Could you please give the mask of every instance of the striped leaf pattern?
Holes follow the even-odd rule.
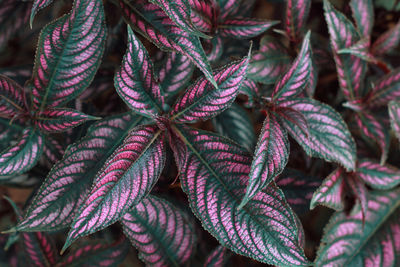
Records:
[[[248,65],[248,57],[245,57],[240,61],[232,63],[221,69],[214,72],[214,76],[218,85],[218,89],[214,88],[209,81],[204,78],[200,78],[192,85],[185,92],[177,101],[171,111],[171,119],[181,123],[185,122],[189,123],[193,123],[200,120],[206,120],[217,115],[229,107],[235,99],[239,91],[240,86],[243,81],[244,80]]]
[[[283,171],[288,161],[290,149],[289,142],[286,130],[281,126],[276,116],[272,113],[268,112],[264,121],[254,154],[249,175],[249,181],[244,198],[239,206],[241,208],[260,191],[264,189],[273,179]]]
[[[47,109],[37,114],[35,118],[35,123],[41,131],[48,133],[62,132],[77,126],[89,120],[99,119],[96,117],[90,116],[76,110],[64,108],[54,108],[52,109]]]
[[[147,52],[147,51],[140,41],[135,35],[128,25],[128,47],[123,59],[120,69],[115,73],[114,84],[117,92],[124,101],[131,109],[140,114],[151,117],[160,114],[162,111],[162,106],[164,102],[159,85],[156,81],[153,71],[153,65]]]
[[[352,12],[353,17],[356,23],[358,29],[362,36],[370,36],[374,23],[374,13],[373,6],[374,8],[373,1],[371,0],[351,0],[350,5]]]
[[[208,231],[224,246],[239,254],[244,255],[265,263],[279,265],[306,266],[308,263],[298,242],[299,231],[297,227],[296,218],[286,203],[282,192],[274,186],[267,187],[264,191],[259,192],[243,209],[238,209],[241,200],[245,195],[251,159],[242,148],[227,139],[208,132],[183,127],[173,128],[181,141],[176,141],[176,146],[186,146],[180,149],[185,153],[175,153],[179,166],[182,188],[188,196],[190,205],[193,212],[202,223],[203,227]]]
[[[343,210],[344,206],[343,199],[342,199],[344,187],[343,180],[343,170],[340,168],[335,169],[329,176],[325,178],[321,185],[314,193],[312,197],[310,205],[310,209],[314,209],[318,205],[323,205],[338,211]]]
[[[399,263],[398,258],[400,251],[400,227],[399,223],[400,189],[389,191],[374,191],[370,193],[370,198],[368,202],[368,209],[365,218],[365,223],[363,220],[363,215],[360,209],[355,208],[351,215],[347,215],[343,212],[338,212],[334,214],[325,228],[322,240],[322,244],[319,248],[314,266],[395,266]]]
[[[25,105],[24,104],[24,95],[23,88],[14,81],[6,76],[0,75],[0,117],[5,118],[11,118],[16,115],[23,113]]]
[[[400,19],[397,24],[393,27],[388,30],[380,36],[379,37],[373,44],[371,48],[371,50],[374,55],[380,56],[391,52],[399,45],[400,41]]]
[[[54,107],[64,104],[79,94],[90,85],[99,66],[105,45],[106,35],[104,14],[102,1],[98,0],[75,0],[71,13],[58,19],[44,27],[39,38],[33,71],[31,85],[34,107],[42,111],[45,106]]]
[[[144,119],[128,114],[125,114],[107,118],[92,125],[89,129],[87,135],[76,143],[69,146],[64,155],[62,161],[57,162],[50,171],[27,210],[24,220],[16,228],[21,231],[46,231],[55,230],[66,227],[70,225],[79,207],[83,202],[97,173],[102,167],[108,158],[121,143],[128,133],[130,128],[140,123]]]
[[[270,28],[278,23],[277,21],[270,21],[258,19],[253,19],[237,17],[233,19],[228,19],[219,24],[218,27],[219,33],[221,37],[227,37],[239,39],[246,39],[254,37],[259,35],[266,31]]]
[[[0,153],[0,176],[21,174],[29,170],[34,167],[41,156],[43,151],[44,138],[40,132],[35,129],[31,128],[27,128],[23,130],[23,131],[19,139],[15,145],[11,145]]]
[[[124,141],[107,160],[102,169],[96,176],[91,189],[86,199],[80,208],[72,223],[71,228],[63,248],[64,251],[73,241],[82,236],[90,234],[100,230],[120,219],[131,206],[140,202],[150,191],[158,179],[165,164],[166,151],[164,134],[155,126],[138,126],[131,131]]]
[[[400,102],[390,101],[388,106],[390,119],[391,123],[391,127],[393,130],[399,141],[400,141]]]
[[[31,10],[30,19],[30,23],[32,29],[32,27],[33,21],[35,16],[37,13],[37,12],[51,4],[54,1],[52,0],[34,0],[33,3],[33,5]]]
[[[205,262],[204,267],[223,267],[227,260],[228,260],[227,249],[224,247],[220,245],[219,245],[208,255]]]
[[[353,45],[351,47],[342,49],[337,52],[340,54],[348,54],[353,55],[359,58],[372,63],[376,64],[377,60],[374,56],[369,50],[370,43],[370,39],[368,38],[365,38],[361,39]]]
[[[397,186],[400,182],[400,170],[388,164],[382,165],[372,160],[366,159],[362,159],[364,160],[360,160],[357,166],[357,174],[360,179],[367,184],[373,188],[383,190],[391,189]]]
[[[129,238],[133,246],[137,248],[139,252],[139,258],[145,262],[147,266],[182,266],[188,261],[195,249],[196,239],[194,227],[187,217],[187,215],[166,200],[150,195],[124,215],[121,221],[125,235]]]
[[[28,22],[31,5],[31,2],[24,2],[12,0],[2,0],[0,8],[0,49],[6,46],[8,41],[13,37],[18,34],[18,31],[23,29],[24,25],[26,28],[26,23]]]
[[[368,106],[373,107],[378,107],[385,106],[392,100],[396,100],[400,99],[400,68],[398,68],[387,74],[374,83],[374,86],[366,102]]]
[[[295,60],[287,71],[283,76],[275,85],[272,95],[273,100],[277,102],[281,101],[298,96],[305,88],[309,81],[311,73],[312,58],[311,57],[310,32],[308,32],[305,37],[299,54]]]
[[[307,20],[310,9],[311,0],[286,0],[285,19],[285,29],[287,36],[289,36],[290,40],[296,42],[301,40],[303,34],[305,29],[305,24]]]
[[[301,99],[299,98],[280,104],[298,111],[305,117],[309,130],[308,137],[299,126],[287,119],[284,124],[286,129],[291,136],[301,145],[308,155],[321,158],[327,161],[331,161],[339,163],[348,170],[354,170],[356,159],[356,148],[354,140],[349,131],[347,126],[340,115],[334,109],[327,105],[312,99]]]
[[[244,103],[244,106],[249,108],[254,106],[255,102],[257,102],[260,97],[260,91],[258,86],[257,83],[251,80],[247,79],[245,79],[242,83],[239,90],[239,93],[247,96],[247,101],[248,102]]]

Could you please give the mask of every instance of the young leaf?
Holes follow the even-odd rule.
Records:
[[[283,171],[288,161],[290,149],[289,142],[286,130],[280,125],[276,116],[272,113],[268,112],[264,121],[255,151],[249,175],[249,181],[244,198],[239,206],[239,209],[245,206],[247,202],[255,196],[258,192],[262,190],[278,175]]]
[[[305,37],[300,51],[297,57],[290,67],[280,80],[279,79],[274,88],[272,95],[272,99],[277,102],[281,101],[298,96],[305,88],[309,81],[311,70],[312,60],[311,55],[310,36],[310,32],[308,32]]]
[[[32,29],[32,26],[34,18],[38,11],[46,7],[52,3],[54,1],[52,0],[34,0],[33,5],[31,10],[30,19],[30,25]]]
[[[370,107],[377,107],[386,106],[391,100],[395,100],[400,99],[400,68],[398,68],[387,74],[374,83],[374,86],[366,102]]]
[[[166,200],[150,195],[125,214],[121,221],[125,235],[129,238],[131,242],[139,251],[139,258],[143,260],[148,266],[183,266],[186,261],[190,258],[194,250],[196,242],[196,238],[193,226],[188,220],[187,215]]]
[[[374,55],[379,56],[389,53],[400,44],[400,19],[397,24],[381,35],[373,44],[371,50]]]
[[[77,142],[69,146],[66,151],[62,160],[58,162],[51,170],[40,188],[37,192],[27,211],[24,220],[17,225],[17,230],[24,231],[46,231],[55,230],[66,227],[70,225],[79,207],[83,202],[97,173],[98,173],[108,158],[120,144],[127,135],[130,128],[141,123],[144,119],[128,114],[123,114],[104,119],[92,125],[89,129],[86,136]]]
[[[218,30],[221,37],[226,37],[240,39],[245,39],[252,38],[261,34],[279,22],[275,21],[269,21],[265,20],[244,18],[237,17],[233,19],[228,19],[224,21],[218,25]]]
[[[400,170],[394,167],[387,164],[386,165],[382,165],[372,160],[364,159],[359,162],[357,166],[357,174],[360,179],[364,182],[370,186],[375,189],[384,190],[391,189],[397,186],[400,182]]]
[[[15,145],[11,145],[0,153],[0,175],[12,175],[21,174],[29,170],[34,167],[41,156],[43,149],[44,138],[40,132],[35,129],[31,128],[26,128],[22,133],[20,138]]]
[[[373,1],[371,0],[351,0],[350,3],[351,10],[358,29],[360,31],[361,35],[367,37],[371,36],[372,29],[374,24],[374,8]]]
[[[208,255],[204,264],[204,267],[223,267],[227,260],[228,260],[227,249],[224,247],[220,245],[219,245]]]
[[[399,189],[389,191],[371,191],[368,203],[368,208],[364,223],[361,209],[348,216],[343,212],[338,212],[334,214],[325,228],[322,240],[322,244],[318,250],[318,255],[314,263],[317,266],[395,266],[397,261],[396,258],[400,251],[399,243],[400,231],[399,219],[400,193]]]
[[[251,80],[262,83],[267,84],[273,84],[280,76],[290,62],[290,58],[285,49],[282,43],[278,40],[270,36],[266,35],[261,39],[260,44],[260,50],[255,52],[252,56],[250,61],[248,73],[247,77]]]
[[[41,130],[48,133],[61,132],[66,131],[83,123],[89,120],[94,120],[99,118],[87,115],[76,110],[64,108],[55,108],[53,109],[46,109],[38,114],[35,118],[35,123],[38,127]]]
[[[161,114],[164,101],[159,84],[157,83],[153,73],[153,65],[145,48],[140,41],[135,35],[128,25],[128,47],[122,62],[121,67],[115,74],[114,83],[117,92],[127,105],[136,112],[145,116],[152,117]]]
[[[6,76],[0,75],[0,117],[7,118],[11,118],[17,114],[21,114],[24,110],[25,105],[24,104],[24,93],[23,88],[14,81]]]
[[[399,141],[400,141],[400,102],[391,101],[388,106],[389,110],[389,114],[392,128]]]
[[[80,93],[89,86],[99,66],[105,45],[106,35],[106,30],[102,0],[75,0],[71,13],[58,19],[44,27],[39,38],[32,78],[30,86],[32,90],[33,102],[34,107],[42,111],[45,106],[54,107],[62,105],[69,101]]]
[[[285,30],[291,41],[297,42],[297,41],[301,40],[303,34],[305,29],[305,26],[308,16],[310,10],[311,0],[286,0],[286,8],[285,15],[286,13],[285,22]]]
[[[247,56],[240,61],[232,63],[221,69],[214,72],[214,76],[218,86],[218,89],[214,88],[206,78],[200,78],[191,86],[185,92],[177,101],[171,111],[172,120],[179,122],[193,123],[199,120],[206,120],[215,116],[229,107],[237,96],[241,84],[245,77],[249,60]]]
[[[165,164],[166,151],[164,134],[155,126],[138,126],[131,131],[122,144],[111,156],[104,165],[101,171],[97,174],[90,191],[85,201],[81,206],[78,213],[75,217],[62,251],[63,251],[75,240],[80,237],[100,230],[120,219],[131,206],[140,202],[150,191],[158,179]]]
[[[299,111],[306,119],[309,130],[309,136],[305,135],[301,128],[294,123],[287,120],[283,123],[291,136],[301,145],[308,155],[325,159],[327,161],[333,161],[342,165],[348,170],[354,170],[356,159],[356,147],[353,139],[347,126],[340,115],[334,109],[327,105],[312,99],[301,98],[288,101],[280,104]]]
[[[344,187],[343,180],[343,170],[340,168],[335,169],[329,176],[325,178],[321,185],[314,193],[312,197],[310,205],[310,209],[314,209],[318,204],[323,205],[338,211],[343,210],[344,206],[343,199],[342,200]]]
[[[188,196],[190,205],[193,212],[202,223],[203,227],[208,231],[224,246],[239,254],[244,255],[265,263],[280,265],[289,265],[304,266],[308,263],[298,242],[299,231],[297,227],[296,218],[286,203],[282,192],[274,186],[267,187],[264,191],[260,191],[245,207],[239,210],[238,206],[245,194],[251,159],[243,149],[228,139],[210,133],[182,126],[174,129],[179,138],[174,140],[175,146],[185,153],[175,153],[176,161],[179,165],[182,188]]]

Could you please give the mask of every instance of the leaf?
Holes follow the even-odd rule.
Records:
[[[375,64],[377,63],[377,59],[370,53],[369,49],[370,43],[370,39],[368,38],[364,38],[362,39],[361,39],[353,45],[351,47],[342,49],[337,52],[340,54],[349,54],[357,57],[365,61],[370,62]]]
[[[123,238],[111,244],[107,244],[103,242],[92,242],[79,247],[73,251],[67,254],[56,266],[59,267],[69,267],[92,266],[118,266],[124,260],[127,255],[129,251],[129,243]]]
[[[343,170],[340,168],[335,169],[329,176],[325,178],[321,185],[314,193],[312,197],[310,205],[310,209],[314,209],[318,205],[322,205],[338,211],[342,210],[344,209],[344,205],[342,197],[343,197],[344,184],[343,183]]]
[[[0,117],[5,118],[12,118],[16,115],[23,113],[25,108],[24,101],[24,93],[23,88],[14,81],[6,76],[0,75]]]
[[[395,100],[400,99],[400,68],[398,68],[387,74],[375,82],[372,90],[369,95],[368,99],[365,101],[369,107],[377,107],[386,106],[391,100]]]
[[[283,73],[286,67],[290,62],[290,58],[283,45],[280,41],[271,36],[266,35],[261,39],[260,44],[260,49],[253,54],[250,61],[248,73],[247,77],[251,80],[265,84],[274,84],[275,82]]]
[[[205,48],[205,52],[209,61],[212,62],[218,62],[218,60],[220,60],[223,54],[224,50],[224,45],[222,37],[218,36],[213,37],[212,39],[204,40],[203,45]]]
[[[43,137],[40,132],[32,128],[24,129],[20,138],[15,145],[11,145],[0,153],[0,175],[12,175],[21,174],[29,170],[34,167],[41,156],[43,149]]]
[[[17,33],[22,30],[29,18],[30,8],[31,4],[30,2],[26,2],[11,0],[2,0],[0,8],[0,51],[6,46],[8,41],[15,36],[19,34]]]
[[[230,108],[229,108],[217,116],[212,120],[215,130],[222,135],[232,139],[242,146],[246,148],[248,151],[252,151],[255,145],[256,138],[251,118],[249,116],[246,111],[239,104],[233,103]]]
[[[347,126],[340,115],[331,107],[316,100],[303,98],[298,98],[284,103],[284,106],[299,111],[305,118],[307,122],[309,130],[308,137],[299,126],[289,121],[283,123],[289,134],[301,145],[308,155],[324,159],[324,160],[336,162],[340,164],[350,171],[355,169],[356,155],[356,148],[354,140]]]
[[[364,223],[365,221],[365,217],[367,213],[368,207],[368,191],[364,183],[353,173],[348,173],[346,177],[345,181],[348,188],[344,189],[343,192],[350,191],[351,191],[351,195],[360,203],[360,207],[362,215],[362,219]]]
[[[53,109],[46,109],[38,114],[35,119],[35,123],[40,130],[48,133],[63,132],[73,128],[89,120],[94,120],[99,118],[90,116],[76,110],[64,108],[55,108]]]
[[[239,93],[247,96],[247,102],[245,103],[244,104],[245,107],[249,108],[253,107],[260,97],[260,94],[258,86],[255,82],[248,79],[245,79],[242,83],[239,90]]]
[[[17,230],[22,231],[48,231],[61,229],[70,225],[79,207],[85,199],[90,189],[92,182],[108,158],[121,143],[128,133],[130,128],[135,126],[142,122],[143,118],[127,114],[123,114],[107,118],[97,122],[90,127],[86,136],[68,147],[62,160],[56,163],[51,170],[44,181],[27,210],[24,220],[17,226]]]
[[[124,215],[121,221],[125,235],[129,238],[133,246],[137,248],[139,252],[139,258],[149,266],[182,266],[187,262],[194,252],[196,241],[194,227],[183,212],[167,201],[150,195]]]
[[[221,37],[226,37],[240,39],[245,39],[252,38],[261,34],[279,22],[275,21],[271,21],[251,18],[236,17],[232,19],[228,19],[224,21],[218,25],[218,30]]]
[[[242,60],[230,64],[221,69],[214,72],[214,76],[218,86],[218,89],[214,88],[206,78],[200,78],[186,90],[186,91],[176,102],[170,113],[172,117],[171,120],[182,123],[193,123],[200,120],[204,121],[217,115],[229,107],[235,99],[239,91],[241,84],[245,78],[249,59],[245,56]]]
[[[149,193],[154,185],[157,181],[165,164],[166,151],[164,134],[155,126],[139,126],[131,130],[121,146],[116,149],[106,162],[101,170],[96,176],[91,189],[86,199],[80,207],[79,211],[75,217],[66,241],[62,250],[63,251],[75,240],[80,237],[93,233],[102,229],[120,219],[129,208],[138,203]]]
[[[34,18],[38,11],[46,7],[52,3],[54,1],[52,0],[34,0],[30,15],[30,25],[32,29],[32,26]]]
[[[55,163],[63,157],[65,150],[65,149],[61,143],[56,139],[48,135],[49,136],[46,136],[44,145],[43,150],[43,157],[41,158],[41,162],[42,164],[44,160],[44,165],[45,165],[50,169],[52,168]]]
[[[279,102],[298,96],[305,88],[309,81],[311,73],[312,64],[310,40],[310,32],[308,32],[304,38],[302,46],[300,51],[297,57],[290,67],[283,76],[282,78],[277,81],[273,90],[272,97],[273,101]]]
[[[398,188],[396,190],[380,192],[378,191],[371,191],[368,203],[368,210],[365,219],[365,224],[362,220],[362,212],[358,210],[347,216],[344,212],[338,212],[334,214],[325,228],[322,240],[322,244],[318,250],[318,255],[315,261],[315,266],[396,266],[397,259],[396,256],[400,253],[399,241],[400,231],[399,218],[400,192]]]
[[[391,189],[397,186],[400,182],[400,170],[388,164],[382,165],[372,160],[367,159],[363,159],[358,163],[357,168],[357,174],[360,179],[374,189],[383,190]]]
[[[249,180],[244,198],[238,208],[239,209],[245,206],[247,202],[255,196],[259,192],[265,188],[273,179],[283,171],[288,161],[290,149],[289,142],[286,130],[281,126],[276,116],[270,112],[267,112],[255,150],[249,175]]]
[[[351,0],[350,3],[351,10],[358,29],[362,36],[368,37],[371,36],[372,29],[374,24],[374,10],[373,1],[371,0]]]
[[[400,41],[400,19],[397,24],[393,27],[388,30],[378,37],[378,38],[373,44],[371,48],[372,53],[377,56],[381,56],[385,54],[387,54],[391,52],[399,45]]]
[[[217,0],[216,3],[217,1],[220,11],[220,19],[222,20],[227,19],[225,18],[229,16],[229,17],[233,16],[237,14],[240,8],[244,8],[242,6],[244,1],[238,0],[240,1],[234,0]],[[252,1],[247,1],[250,2]]]
[[[389,110],[389,114],[391,123],[391,127],[393,130],[399,141],[400,141],[400,102],[391,101],[388,106]]]
[[[30,87],[31,87],[34,107],[42,111],[46,106],[50,107],[54,107],[62,105],[68,102],[87,88],[93,79],[99,66],[105,45],[106,35],[106,29],[102,1],[98,0],[75,0],[71,13],[63,16],[43,28],[39,38],[38,44]]]
[[[388,126],[382,118],[378,117],[367,112],[360,113],[356,113],[355,118],[357,124],[363,135],[367,136],[367,140],[373,140],[378,146],[380,150],[381,154],[380,162],[383,164],[385,163],[388,155],[390,144],[390,135],[388,130]]]
[[[205,262],[204,267],[223,267],[229,257],[228,256],[227,249],[224,247],[220,245],[219,245],[208,255]]]
[[[278,105],[278,107],[274,109],[276,114],[283,126],[288,127],[284,125],[292,124],[296,125],[301,132],[301,135],[305,136],[307,139],[309,135],[310,135],[307,121],[305,117],[302,113],[292,108],[280,107]]]
[[[193,212],[202,223],[203,227],[213,235],[221,244],[238,254],[250,257],[265,263],[279,265],[292,265],[304,266],[308,264],[303,252],[298,243],[299,230],[297,229],[296,218],[286,203],[282,192],[274,186],[267,187],[264,191],[259,192],[243,209],[237,209],[245,193],[250,167],[251,157],[240,147],[228,139],[206,132],[189,128],[182,125],[174,129],[179,138],[174,140],[175,146],[185,153],[175,153],[176,161],[179,165],[180,177],[183,191],[188,195],[190,206]]]
[[[305,30],[305,26],[310,10],[311,0],[286,0],[285,21],[285,30],[290,40],[295,42],[300,41],[302,37]]]
[[[145,116],[152,117],[161,114],[164,101],[160,88],[153,73],[153,65],[145,48],[140,41],[135,35],[128,25],[128,47],[122,62],[121,67],[116,73],[114,79],[114,84],[117,92],[124,101],[131,109],[140,114]]]
[[[216,87],[217,85],[212,74],[211,68],[198,37],[189,34],[178,27],[173,22],[158,6],[143,0],[121,0],[119,2],[123,12],[124,17],[131,26],[134,29],[161,49],[169,51],[169,50],[173,50],[186,56],[202,71],[207,79]]]

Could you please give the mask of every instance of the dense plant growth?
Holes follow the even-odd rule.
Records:
[[[0,179],[1,206],[0,265],[14,266],[133,266],[139,263],[129,250],[136,251],[139,259],[148,266],[222,266],[230,261],[236,266],[263,263],[279,266],[400,266],[400,49],[399,1],[352,0],[348,1],[274,0],[75,0],[71,3],[63,0],[0,0]]]

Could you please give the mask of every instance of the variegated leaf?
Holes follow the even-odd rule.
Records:
[[[390,191],[374,191],[370,193],[370,197],[368,203],[368,209],[365,218],[365,223],[363,220],[363,215],[360,208],[356,209],[351,215],[347,215],[343,212],[338,212],[333,215],[325,229],[317,255],[318,255],[313,266],[395,266],[399,263],[398,258],[400,251],[400,226],[399,221],[400,191],[398,189]]]
[[[310,133],[309,132],[309,127],[306,119],[304,115],[300,112],[292,108],[278,107],[274,110],[277,116],[282,123],[284,125],[288,123],[292,123],[292,124],[296,125],[301,132],[301,135],[303,135],[306,137],[308,137]]]
[[[18,114],[23,114],[25,109],[24,98],[24,93],[23,88],[14,81],[6,76],[0,75],[0,117],[5,118],[11,118]]]
[[[362,39],[361,39],[353,45],[351,47],[342,49],[337,52],[340,54],[348,54],[352,55],[369,62],[373,63],[377,63],[377,59],[375,58],[373,54],[371,54],[369,50],[370,42],[369,38],[364,38]]]
[[[312,58],[310,40],[310,32],[308,32],[304,38],[302,46],[300,51],[297,57],[290,67],[283,76],[275,85],[272,95],[272,99],[277,102],[284,101],[290,98],[298,96],[305,88],[309,81],[311,73]]]
[[[392,100],[396,100],[400,99],[400,68],[398,68],[387,74],[375,82],[372,90],[366,102],[370,107],[378,107],[385,106]]]
[[[312,197],[310,205],[310,209],[314,209],[318,205],[323,205],[338,211],[343,210],[344,206],[343,199],[342,200],[344,187],[343,180],[343,170],[340,168],[335,169],[329,176],[325,178],[321,185],[314,193]]]
[[[250,108],[254,106],[255,102],[259,101],[260,95],[260,91],[258,86],[257,83],[251,80],[247,79],[245,79],[242,83],[239,90],[239,93],[247,96],[247,100],[245,104],[244,102],[244,106]]]
[[[231,17],[237,14],[242,5],[244,1],[240,0],[218,0],[214,1],[217,2],[220,10],[220,19],[223,20],[227,18],[227,17]],[[247,1],[250,2],[252,1]]]
[[[176,161],[179,166],[181,183],[184,191],[188,196],[190,205],[193,212],[200,220],[204,228],[208,231],[224,246],[239,254],[244,255],[265,263],[280,265],[289,265],[304,266],[308,263],[298,242],[299,231],[297,227],[296,218],[286,203],[282,192],[274,186],[270,186],[256,195],[247,206],[239,210],[238,206],[246,191],[246,186],[250,169],[251,158],[242,148],[225,138],[206,132],[182,126],[174,129],[179,138],[174,140],[174,146],[184,153],[175,153]]]
[[[265,20],[236,17],[233,19],[228,19],[219,24],[218,27],[219,34],[223,37],[227,37],[239,39],[245,39],[252,38],[261,34],[279,22],[275,21],[269,21]]]
[[[41,164],[45,165],[46,166],[50,169],[52,168],[55,163],[63,157],[65,150],[64,146],[61,144],[59,140],[49,135],[47,135],[45,139],[45,141],[43,149],[43,156],[41,159]]]
[[[217,115],[229,107],[235,99],[239,91],[240,86],[245,77],[248,65],[249,58],[245,57],[240,61],[232,63],[221,69],[214,72],[214,76],[218,86],[218,89],[214,88],[209,81],[204,78],[200,78],[186,90],[186,91],[177,101],[171,111],[171,119],[181,123],[184,122],[193,123],[199,120],[206,120]]]
[[[150,191],[158,179],[165,164],[166,151],[164,134],[155,126],[139,126],[131,130],[121,146],[116,149],[106,162],[101,170],[96,176],[91,189],[86,199],[80,207],[79,211],[75,217],[66,241],[62,250],[63,251],[75,240],[78,238],[100,230],[120,219],[130,207],[140,202]]]
[[[21,174],[29,170],[34,167],[41,156],[43,150],[44,138],[40,132],[35,129],[31,128],[24,129],[20,138],[15,145],[11,145],[0,153],[0,175],[12,175]]]
[[[223,38],[218,35],[210,39],[204,40],[203,42],[203,46],[208,59],[211,62],[218,62],[222,56],[224,51],[224,47]]]
[[[93,79],[99,66],[105,45],[106,35],[106,30],[102,0],[75,0],[71,13],[58,19],[44,27],[39,38],[32,78],[30,86],[32,91],[33,103],[34,107],[42,111],[46,106],[53,107],[59,106],[69,101],[87,88]]]
[[[300,41],[302,37],[305,30],[305,26],[308,16],[310,10],[311,0],[286,0],[285,21],[285,29],[286,33],[290,39],[290,40],[295,42]]]
[[[83,113],[76,110],[64,108],[55,108],[51,109],[46,109],[35,116],[35,123],[41,131],[49,133],[60,132],[66,131],[83,123],[89,120],[99,119],[98,117],[94,117]]]
[[[299,98],[280,104],[298,111],[305,117],[309,131],[308,135],[296,124],[288,120],[282,121],[289,134],[301,145],[308,155],[321,158],[327,161],[333,161],[340,164],[350,171],[355,169],[356,155],[356,148],[354,140],[347,126],[340,115],[331,107],[316,100],[304,98]]]
[[[114,84],[117,92],[124,101],[131,109],[140,114],[145,116],[152,117],[162,113],[162,108],[164,101],[159,84],[156,81],[153,71],[153,65],[147,52],[147,51],[140,41],[135,35],[128,25],[128,47],[122,62],[120,69],[115,73]]]
[[[400,102],[390,101],[388,106],[390,119],[391,123],[391,127],[393,130],[399,141],[400,141]]]
[[[358,29],[362,36],[368,37],[371,36],[372,29],[374,24],[374,8],[373,1],[371,0],[351,0],[350,5],[352,12],[353,17],[356,23]]]
[[[52,0],[34,0],[30,15],[30,25],[32,29],[32,26],[35,15],[37,14],[37,12],[51,4],[54,1]]]
[[[0,118],[0,152],[10,146],[15,139],[17,139],[20,134],[25,129],[18,124],[14,123],[10,125],[9,123],[9,119],[4,119]]]
[[[381,56],[385,54],[389,53],[399,45],[400,41],[400,19],[397,24],[393,27],[388,30],[379,37],[373,44],[371,50],[374,55]]]
[[[156,5],[149,3],[145,0],[120,0],[120,4],[124,15],[127,21],[133,28],[150,41],[160,48],[166,50],[174,50],[186,56],[202,71],[207,79],[217,88],[217,85],[212,74],[211,68],[200,42],[199,38],[188,33],[176,26],[172,20],[165,14],[163,10]]]
[[[194,251],[196,240],[194,227],[183,212],[167,201],[163,199],[149,195],[124,215],[121,221],[125,235],[129,238],[133,246],[137,248],[139,252],[139,258],[143,260],[148,266],[183,266],[189,259]]]
[[[22,222],[17,226],[17,230],[24,231],[46,231],[55,230],[66,227],[70,225],[79,207],[83,202],[97,173],[102,167],[108,158],[121,143],[128,133],[130,128],[141,123],[144,119],[128,114],[123,114],[107,118],[92,125],[89,129],[87,135],[77,142],[69,146],[66,151],[62,160],[56,163],[47,176],[45,180],[33,199]]]
[[[345,182],[347,187],[344,191],[351,191],[351,193],[346,192],[353,197],[359,203],[361,211],[363,217],[362,220],[365,221],[365,217],[367,213],[368,207],[368,198],[369,196],[368,191],[365,185],[359,178],[355,173],[349,173],[345,176],[344,182]]]
[[[372,160],[365,159],[359,161],[356,171],[359,178],[364,182],[373,188],[382,190],[391,189],[397,186],[400,182],[400,170],[397,168],[387,164],[383,165],[379,164],[379,163]]]
[[[249,175],[249,180],[245,195],[241,203],[238,208],[241,208],[262,190],[278,175],[283,171],[288,161],[290,149],[289,142],[286,130],[281,126],[276,116],[272,112],[267,112],[255,150]]]
[[[227,249],[224,247],[220,245],[219,245],[208,255],[204,264],[204,267],[223,267],[227,260],[228,260]]]
[[[2,0],[0,8],[0,51],[6,45],[10,38],[14,37],[26,24],[29,18],[31,3],[27,2],[11,0]]]
[[[233,103],[230,108],[226,110],[212,120],[215,130],[222,135],[230,138],[235,141],[239,144],[248,149],[248,151],[252,151],[254,147],[256,142],[256,138],[253,125],[251,119],[247,113],[239,104]]]
[[[271,36],[266,35],[261,39],[260,44],[260,49],[253,54],[250,63],[247,77],[251,80],[262,83],[267,84],[273,84],[283,73],[290,61],[291,60],[283,45],[280,41],[276,39]]]

